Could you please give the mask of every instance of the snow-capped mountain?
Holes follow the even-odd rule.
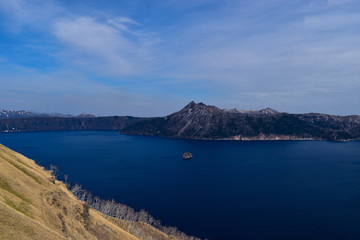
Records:
[[[1,110],[0,108],[0,119],[9,118],[23,118],[42,117],[62,117],[66,118],[67,117],[97,117],[97,116],[85,113],[83,113],[77,116],[72,115],[68,114],[54,113],[36,113],[25,110]]]

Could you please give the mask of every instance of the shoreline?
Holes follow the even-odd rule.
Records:
[[[322,141],[341,142],[358,141],[359,139],[343,139],[333,140],[324,138],[306,137],[302,137],[287,135],[266,135],[262,134],[257,136],[249,136],[237,135],[229,137],[222,138],[188,137],[170,136],[158,135],[146,134],[124,133],[120,130],[106,129],[62,129],[60,130],[24,130],[26,131],[18,130],[6,130],[0,131],[0,133],[11,133],[34,132],[46,132],[69,131],[114,131],[119,132],[124,135],[145,136],[159,137],[179,139],[198,140],[221,141]]]
[[[223,138],[212,138],[190,137],[168,136],[160,135],[142,134],[128,133],[124,133],[120,132],[120,134],[128,135],[141,136],[159,137],[177,139],[199,140],[216,141],[321,141],[340,142],[359,141],[360,139],[342,139],[334,140],[323,138],[301,137],[294,136],[288,135],[267,135],[269,136],[263,135],[248,137],[239,135]]]

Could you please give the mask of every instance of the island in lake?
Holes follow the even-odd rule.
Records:
[[[185,152],[184,154],[183,152],[182,158],[185,160],[191,159],[193,156],[192,157],[192,153],[188,152]]]

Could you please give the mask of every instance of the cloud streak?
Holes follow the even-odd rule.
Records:
[[[290,92],[294,98],[294,102],[304,103],[311,111],[325,111],[332,112],[337,111],[328,106],[320,105],[315,99],[322,98],[330,100],[335,97],[346,110],[340,113],[350,112],[351,106],[340,97],[344,92],[348,92],[354,100],[358,100],[351,88],[359,88],[360,84],[356,77],[359,73],[359,33],[356,27],[360,24],[359,17],[354,13],[333,11],[332,9],[319,13],[301,13],[295,9],[288,9],[293,15],[286,17],[292,21],[282,21],[274,25],[271,18],[284,13],[278,12],[273,7],[267,10],[272,14],[267,17],[257,15],[251,16],[231,15],[221,19],[201,21],[179,33],[178,39],[186,39],[186,36],[193,36],[191,42],[182,43],[188,47],[185,54],[178,54],[174,65],[185,67],[177,70],[175,76],[192,81],[196,80],[210,82],[215,82],[218,88],[227,89],[228,94],[234,103],[237,99],[248,104],[261,97],[261,105],[277,105],[281,110],[280,96]],[[227,105],[225,100],[218,98],[213,100],[215,104],[220,101]],[[251,98],[247,99],[239,95],[249,96],[248,92],[253,93]],[[334,92],[333,96],[322,91]],[[192,64],[183,66],[185,61]],[[287,107],[287,111],[295,111]],[[328,7],[335,6],[333,2]],[[303,94],[293,94],[299,91]],[[267,28],[262,31],[256,29]],[[256,31],[250,32],[254,27]]]
[[[124,35],[124,31],[129,31],[125,24],[115,20],[109,20],[112,25],[101,23],[90,17],[79,17],[72,19],[61,19],[55,22],[53,28],[54,35],[67,47],[65,60],[71,59],[73,64],[76,64],[87,69],[91,69],[106,75],[128,75],[135,74],[141,71],[141,68],[149,57],[147,50],[142,47],[141,43],[137,43],[128,39]],[[112,27],[116,21],[115,27]]]
[[[357,105],[352,103],[360,100],[355,90],[360,90],[360,83],[357,78],[360,73],[360,37],[358,12],[360,5],[357,1],[319,0],[307,1],[303,0],[287,1],[283,0],[229,1],[155,1],[150,6],[139,0],[133,2],[131,7],[120,8],[121,3],[109,1],[103,6],[117,6],[120,14],[116,14],[114,9],[89,9],[84,12],[58,1],[47,1],[47,4],[38,6],[32,2],[23,0],[6,1],[0,0],[4,23],[3,28],[12,31],[7,36],[24,39],[35,39],[39,47],[54,61],[45,76],[52,80],[47,82],[44,76],[35,81],[36,75],[46,70],[38,64],[25,67],[20,63],[11,60],[11,53],[0,55],[4,62],[18,66],[25,77],[28,73],[28,68],[32,68],[32,81],[40,86],[43,92],[56,92],[49,83],[68,82],[60,91],[65,94],[73,85],[80,96],[82,86],[97,99],[97,90],[103,93],[111,90],[119,99],[126,95],[138,106],[145,106],[151,101],[158,102],[167,101],[167,106],[179,106],[193,99],[224,107],[263,108],[269,106],[284,111],[321,111],[343,114],[357,113]],[[15,46],[28,54],[30,63],[36,52],[25,44]],[[66,81],[58,76],[59,72],[72,77]],[[3,70],[2,82],[10,73]]]

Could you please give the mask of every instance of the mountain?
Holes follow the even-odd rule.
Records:
[[[308,114],[297,114],[281,113],[269,108],[258,111],[222,110],[214,106],[210,106],[200,103],[191,102],[178,112],[172,114],[165,117],[151,118],[129,125],[122,130],[123,133],[130,134],[161,136],[186,138],[205,139],[247,140],[290,140],[305,139],[332,140],[336,141],[345,140],[360,139],[360,116],[338,116],[323,114],[312,113]]]
[[[81,118],[88,117],[98,117],[95,115],[90,114],[86,113],[83,113],[77,116],[72,115],[68,114],[54,113],[38,113],[30,112],[26,110],[18,110],[20,111],[12,110],[1,110],[0,108],[0,119],[11,118],[24,118],[43,117],[77,117]]]
[[[354,140],[360,139],[360,115],[345,116],[341,116],[317,113],[297,114],[292,114],[283,112],[279,112],[270,108],[259,110],[222,109],[202,103],[196,103],[192,101],[178,112],[162,117],[143,118],[127,116],[97,117],[93,115],[86,114],[82,114],[78,116],[65,117],[53,116],[49,115],[45,116],[34,116],[30,113],[25,111],[19,111],[23,117],[5,118],[0,118],[0,132],[33,131],[66,130],[118,130],[125,134],[131,134],[201,139],[236,140],[327,140],[337,141]]]
[[[177,232],[180,237],[173,236],[174,228],[164,227],[172,233],[167,234],[140,220],[136,221],[123,220],[104,215],[90,207],[89,204],[79,200],[69,191],[64,183],[55,179],[53,173],[44,169],[31,160],[1,145],[0,146],[0,239],[13,240],[42,240],[46,239],[57,240],[73,239],[80,240],[147,240],[151,239],[162,240],[200,240],[197,238],[188,236],[178,231]],[[104,201],[105,205],[100,207],[108,211],[115,206],[112,201]],[[96,205],[99,205],[99,199],[96,199]]]
[[[11,118],[28,117],[34,117],[36,116],[43,117],[47,115],[37,114],[24,110],[17,111],[11,110],[0,110],[0,119],[5,118]]]

